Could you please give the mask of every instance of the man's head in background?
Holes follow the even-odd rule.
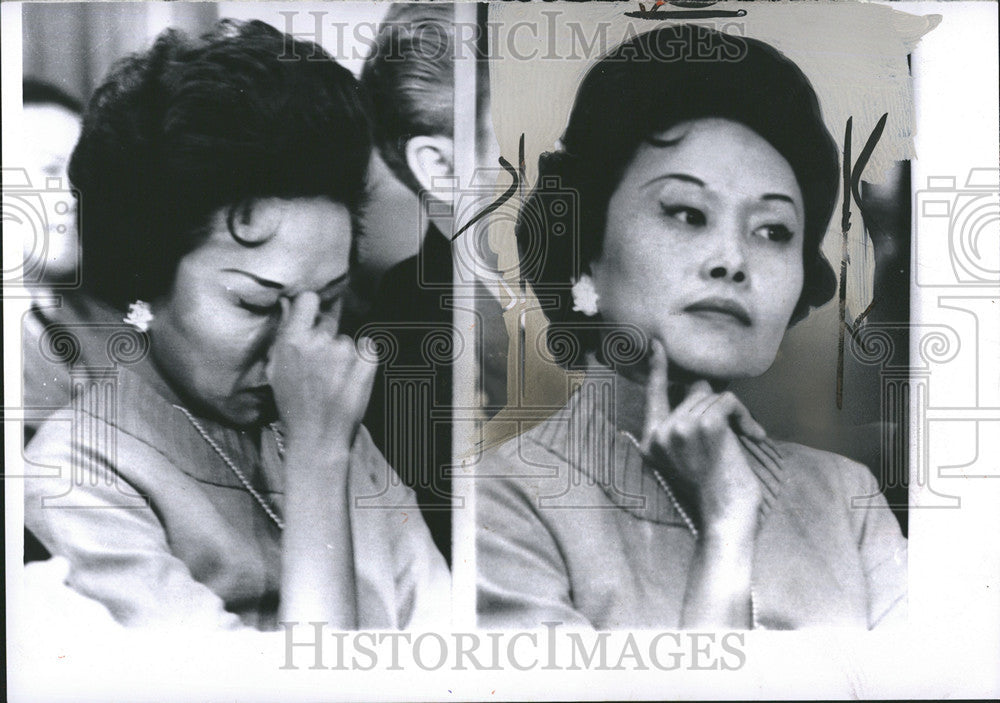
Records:
[[[374,108],[375,138],[382,158],[398,179],[416,193],[431,189],[433,179],[454,176],[455,56],[472,59],[472,45],[457,46],[454,7],[451,3],[394,4],[384,19],[376,38],[376,43],[362,71],[361,80],[371,96]],[[489,86],[484,61],[478,61],[477,68],[475,111],[477,116],[477,154],[482,155],[494,149],[489,117]],[[472,109],[472,102],[463,97],[462,106]],[[494,158],[488,165],[496,166]]]
[[[81,102],[53,84],[27,77],[22,83],[23,119],[22,127],[24,134],[23,145],[24,167],[27,171],[33,189],[40,192],[58,189],[66,190],[70,188],[67,172],[69,158],[80,136],[83,106]],[[44,275],[45,279],[57,279],[75,270],[79,254],[75,218],[75,208],[47,208],[45,214],[47,219]],[[36,242],[25,242],[26,266],[33,266],[43,251]]]

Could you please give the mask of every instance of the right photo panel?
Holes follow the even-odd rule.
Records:
[[[497,4],[489,7],[491,117],[508,188],[490,211],[484,274],[498,303],[477,371],[484,418],[465,466],[474,477],[476,624],[483,628],[587,627],[600,630],[795,629],[827,625],[865,630],[907,622],[908,484],[913,404],[927,382],[910,357],[911,175],[916,120],[910,54],[938,22],[882,6],[705,4],[695,9],[657,2],[647,6]]]

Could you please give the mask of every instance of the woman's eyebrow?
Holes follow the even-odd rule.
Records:
[[[769,193],[762,195],[760,199],[763,201],[775,200],[788,202],[790,204],[794,207],[796,204],[793,198],[785,194],[779,193]]]
[[[646,139],[646,142],[657,148],[666,148],[675,146],[681,142],[686,134],[686,133],[672,139],[667,139],[651,136]]]
[[[706,187],[706,184],[700,179],[689,174],[681,173],[670,173],[657,176],[644,183],[642,187],[645,187],[659,181],[669,179],[677,180],[683,182],[690,183],[702,188]]]
[[[279,282],[260,277],[250,272],[244,270],[232,268],[226,268],[221,271],[239,274],[251,279],[262,286],[278,290],[283,290],[287,287]],[[349,276],[349,272],[345,272],[323,285],[319,290],[321,293],[326,292],[335,287],[348,280]]]

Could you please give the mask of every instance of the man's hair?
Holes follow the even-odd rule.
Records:
[[[372,100],[375,140],[383,159],[397,177],[416,192],[420,187],[406,163],[406,145],[413,136],[454,136],[454,69],[455,47],[454,7],[451,3],[394,4],[379,27],[374,46],[361,72],[361,80]]]

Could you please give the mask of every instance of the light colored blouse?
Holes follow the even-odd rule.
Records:
[[[608,379],[589,376],[564,408],[546,421],[486,454],[477,469],[476,491],[477,531],[478,622],[486,628],[536,627],[551,621],[600,629],[677,629],[696,540],[632,441],[617,427]],[[747,454],[765,495],[756,541],[752,571],[752,601],[756,627],[778,629],[830,626],[869,628],[906,616],[907,544],[869,469],[844,457],[791,443],[778,442],[783,459],[773,473]]]
[[[72,419],[49,418],[25,450],[29,468],[39,475],[26,481],[25,524],[53,554],[66,557],[71,565],[67,585],[104,605],[123,625],[271,629],[277,628],[282,532],[182,412],[159,390],[154,377],[121,367],[108,376],[94,375],[74,396]],[[435,547],[410,490],[402,484],[361,427],[350,454],[349,494],[360,629],[379,629],[439,625],[450,617],[450,576],[442,556]],[[282,463],[273,431],[242,432],[200,417],[196,419],[258,490],[282,512]]]

